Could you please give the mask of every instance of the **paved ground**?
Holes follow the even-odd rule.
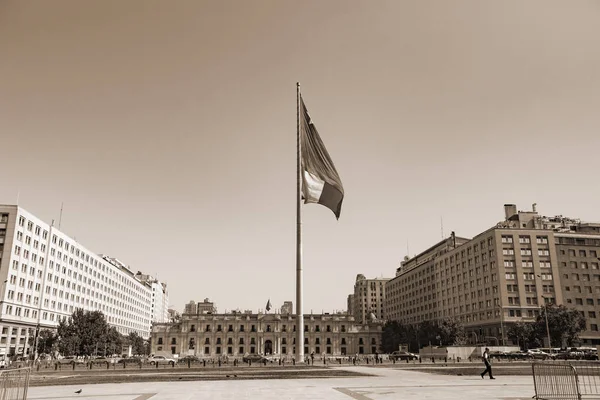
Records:
[[[91,400],[169,400],[173,399],[192,400],[200,399],[233,400],[250,399],[271,400],[300,399],[313,400],[323,399],[344,400],[432,399],[467,400],[493,399],[506,400],[529,400],[534,393],[532,376],[498,376],[496,380],[482,379],[478,376],[460,376],[438,375],[393,368],[376,368],[359,366],[343,368],[376,376],[350,378],[254,380],[193,381],[187,382],[157,382],[35,387],[30,388],[28,399],[33,400],[68,399]],[[73,392],[81,388],[83,393],[77,394]]]

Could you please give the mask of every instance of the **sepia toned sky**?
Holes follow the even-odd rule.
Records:
[[[222,1],[60,0],[38,1],[0,0],[0,204],[18,204],[45,221],[58,220],[63,201],[62,230],[93,251],[109,255],[169,283],[170,303],[179,310],[189,300],[213,299],[220,310],[264,308],[268,298],[277,309],[286,300],[295,301],[295,253],[296,81],[301,82],[303,97],[341,177],[346,194],[339,222],[330,210],[314,204],[303,206],[305,312],[344,310],[357,274],[392,277],[407,251],[414,255],[442,238],[441,218],[445,235],[473,236],[503,219],[503,203],[516,203],[521,210],[535,202],[543,215],[566,215],[600,222],[599,194],[600,124],[600,3],[596,1],[347,1],[228,0]]]

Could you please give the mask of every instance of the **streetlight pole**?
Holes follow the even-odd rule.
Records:
[[[545,321],[546,327],[548,344],[550,351],[550,353],[552,353],[552,349],[551,342],[549,327],[548,320],[548,305],[547,302],[544,306]],[[547,298],[543,296],[542,296],[545,300]]]
[[[547,335],[548,344],[550,352],[551,354],[552,352],[551,339],[550,334],[548,320],[548,307],[549,303],[545,301],[549,299],[543,295],[541,296],[544,300],[544,308],[545,320]],[[538,274],[535,275],[541,279],[543,277],[542,276]]]
[[[503,321],[503,309],[500,305],[496,307],[500,310],[500,315],[501,333],[502,345],[504,348],[505,344],[505,337]]]

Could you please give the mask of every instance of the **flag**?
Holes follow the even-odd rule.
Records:
[[[271,307],[272,307],[271,304],[270,299],[269,299],[266,305],[266,311],[270,311]]]
[[[344,192],[341,180],[324,144],[320,137],[316,128],[312,122],[302,98],[301,100],[300,125],[302,164],[302,197],[305,203],[318,203],[332,210],[338,220],[340,215]]]

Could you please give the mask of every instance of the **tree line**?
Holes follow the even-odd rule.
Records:
[[[149,340],[145,340],[134,331],[126,336],[119,333],[116,328],[109,325],[102,311],[85,311],[81,309],[76,309],[70,318],[64,318],[60,320],[56,330],[46,329],[39,330],[37,342],[37,354],[49,354],[54,355],[58,352],[63,356],[109,356],[115,354],[121,355],[123,346],[132,346],[132,355],[147,355],[151,352]]]
[[[552,347],[572,346],[578,343],[579,333],[586,329],[586,321],[582,312],[564,306],[544,305],[534,322],[512,322],[504,323],[506,341],[510,340],[524,349],[544,347],[544,341],[547,337],[546,320],[546,312],[548,316],[548,325]],[[456,346],[465,345],[468,340],[464,325],[457,318],[445,318],[441,320],[423,321],[417,324],[402,324],[397,321],[387,321],[383,328],[381,350],[386,353],[399,350],[399,345],[407,345],[410,351],[418,352],[423,346]],[[498,334],[497,343],[502,344],[502,337]]]

